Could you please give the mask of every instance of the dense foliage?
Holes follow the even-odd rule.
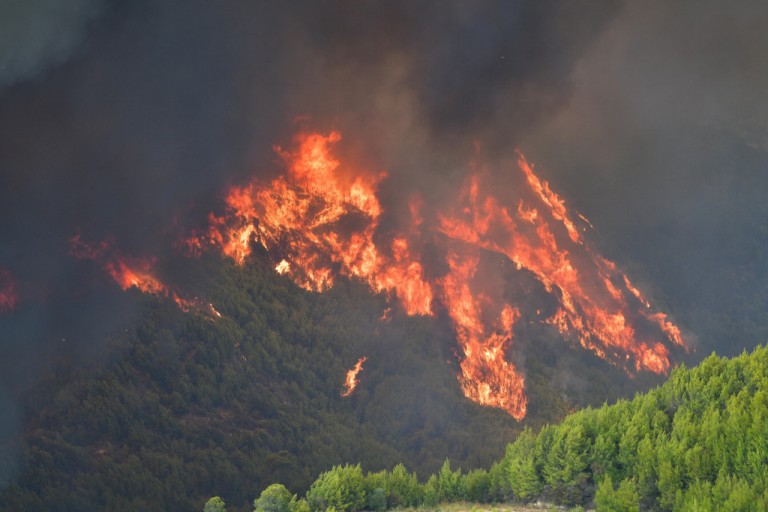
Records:
[[[342,460],[363,460],[368,470],[390,467],[401,460],[425,473],[437,470],[446,455],[469,466],[489,463],[520,427],[503,412],[480,407],[464,399],[456,381],[452,333],[436,320],[403,317],[389,323],[379,320],[387,305],[384,297],[371,295],[364,286],[342,282],[325,294],[308,293],[274,272],[268,258],[256,259],[242,269],[213,258],[173,269],[179,282],[195,283],[192,292],[213,302],[223,318],[213,318],[204,313],[182,313],[171,301],[128,291],[140,314],[120,331],[103,357],[83,365],[63,357],[56,369],[27,400],[29,416],[22,441],[21,469],[12,485],[0,492],[0,509],[9,511],[200,510],[206,496],[218,493],[230,506],[247,508],[255,492],[278,479],[294,489],[307,490],[318,471]],[[340,397],[346,371],[362,355],[369,356],[359,389],[349,398]]]
[[[596,505],[598,511],[745,511],[768,510],[768,349],[759,347],[753,352],[730,360],[712,355],[694,369],[677,368],[663,386],[614,405],[575,412],[558,425],[544,427],[537,435],[527,428],[507,447],[505,457],[488,471],[476,470],[465,472],[452,469],[448,461],[422,485],[401,464],[390,471],[364,474],[359,466],[336,466],[320,475],[306,495],[311,512],[330,510],[345,512],[408,507],[462,501],[482,502],[543,500],[569,506]]]
[[[184,292],[210,300],[222,315],[221,319],[204,310],[184,314],[168,299],[115,290],[120,309],[137,310],[98,357],[84,365],[64,350],[55,371],[25,400],[27,420],[21,445],[20,469],[10,487],[0,491],[0,509],[12,511],[169,510],[200,510],[207,497],[218,493],[231,509],[248,510],[255,493],[277,480],[296,492],[306,492],[319,472],[343,461],[360,461],[367,472],[403,463],[423,476],[438,471],[446,457],[459,467],[487,467],[523,427],[502,411],[479,406],[464,398],[457,382],[458,364],[454,334],[445,318],[409,318],[381,295],[372,295],[364,285],[342,280],[326,294],[309,293],[273,271],[274,263],[265,255],[258,255],[242,268],[213,257],[178,261],[165,271],[170,282],[187,283]],[[563,350],[569,345],[547,326],[520,325],[515,343],[524,355],[529,407],[528,425],[535,427],[563,418],[570,409],[625,394],[637,384],[584,350]],[[369,506],[377,508],[385,498],[388,507],[416,503],[409,473],[398,472],[385,497],[373,487]],[[358,389],[348,399],[340,396],[346,372],[362,355],[368,356]],[[485,485],[483,476],[473,473],[472,494],[482,497]],[[458,492],[432,488],[429,500],[439,500]],[[317,491],[319,502],[332,501]],[[381,316],[390,306],[389,321]]]
[[[546,427],[536,436],[526,432],[508,447],[504,463],[508,467],[513,494],[523,497],[530,489],[541,489],[540,494],[566,505],[588,502],[594,494],[599,509],[612,510],[608,503],[631,503],[643,510],[764,510],[768,508],[768,475],[765,470],[768,457],[768,350],[759,347],[754,353],[729,360],[712,355],[693,370],[677,369],[663,386],[629,401],[620,401],[612,406],[585,410],[572,415],[559,425]]]

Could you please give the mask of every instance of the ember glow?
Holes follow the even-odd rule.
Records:
[[[459,381],[464,394],[475,402],[503,409],[518,420],[526,416],[525,376],[508,357],[514,352],[513,331],[522,314],[519,305],[509,303],[498,290],[491,292],[488,283],[500,281],[501,270],[481,268],[482,255],[492,255],[513,263],[516,270],[530,272],[556,300],[557,310],[534,320],[553,326],[566,338],[633,375],[639,372],[667,373],[671,364],[669,346],[686,347],[679,330],[662,312],[654,311],[647,299],[613,263],[597,254],[583,234],[591,225],[582,215],[572,214],[546,181],[539,179],[521,153],[510,172],[517,173],[513,200],[499,200],[498,185],[488,183],[487,174],[474,168],[450,205],[430,217],[424,216],[424,201],[416,195],[407,202],[410,224],[394,235],[377,236],[383,209],[376,191],[387,174],[344,166],[331,151],[341,137],[337,134],[299,133],[292,149],[275,148],[285,165],[285,174],[269,182],[252,181],[226,192],[226,212],[210,215],[207,230],[192,235],[185,244],[192,249],[216,248],[239,264],[245,263],[255,244],[261,244],[275,260],[277,273],[290,275],[299,286],[318,293],[330,288],[339,275],[359,279],[396,301],[408,315],[434,315],[438,308],[447,313],[456,332],[461,357]],[[440,250],[446,268],[441,275],[430,275],[420,252],[427,239]]]
[[[351,395],[354,391],[359,383],[358,376],[362,369],[363,365],[367,360],[367,357],[364,356],[358,360],[354,367],[349,370],[346,377],[344,387],[344,391],[341,393],[343,397],[347,397]]]
[[[12,311],[15,309],[18,303],[18,298],[15,281],[9,272],[0,267],[0,314]]]
[[[134,258],[122,254],[107,242],[91,243],[83,241],[79,235],[75,235],[70,240],[70,252],[75,258],[93,260],[100,264],[103,268],[124,291],[134,287],[145,293],[171,298],[183,312],[198,311],[214,317],[222,317],[212,304],[203,302],[196,298],[192,299],[183,297],[162,282],[154,273],[155,260],[151,259]]]

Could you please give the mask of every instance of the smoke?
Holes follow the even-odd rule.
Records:
[[[114,1],[109,4],[93,1],[46,8],[47,2],[19,3],[4,20],[25,19],[29,22],[5,24],[0,39],[15,41],[6,53],[28,64],[5,80],[13,85],[0,89],[0,210],[2,217],[0,263],[15,276],[23,295],[42,298],[69,293],[75,279],[67,241],[77,231],[90,241],[114,237],[123,251],[138,256],[159,255],[168,250],[177,230],[200,225],[226,185],[275,170],[272,146],[287,141],[298,116],[321,128],[337,127],[347,136],[344,156],[391,175],[384,194],[394,203],[407,199],[406,187],[439,198],[441,186],[453,185],[466,171],[476,140],[497,136],[511,149],[528,126],[545,117],[569,95],[568,75],[578,56],[616,11],[616,2],[585,2],[566,8],[555,2],[291,2],[183,2]],[[15,36],[22,25],[27,39]]]
[[[139,257],[169,253],[179,231],[202,225],[227,185],[275,172],[273,145],[286,142],[297,123],[342,131],[344,159],[390,175],[380,191],[388,211],[403,211],[412,190],[425,197],[425,216],[459,186],[479,145],[488,160],[506,162],[519,145],[569,203],[588,216],[615,259],[635,265],[648,286],[670,300],[690,329],[744,290],[755,308],[768,303],[766,271],[749,258],[755,248],[765,247],[768,129],[768,40],[764,30],[768,8],[759,0],[726,7],[720,2],[606,1],[352,1],[303,2],[98,0],[17,0],[0,6],[0,267],[13,274],[18,296],[16,311],[0,317],[0,375],[6,384],[22,373],[34,380],[67,338],[91,347],[122,320],[92,294],[98,270],[72,260],[67,241],[77,232],[90,241],[113,237],[121,251]],[[768,337],[768,329],[761,324],[745,334],[747,345]],[[728,343],[715,332],[709,344],[723,347]]]
[[[0,5],[0,88],[34,78],[45,73],[48,69],[66,62],[76,51],[85,38],[88,24],[100,15],[104,8],[102,0],[76,0],[65,2],[58,2],[54,0],[9,0]]]
[[[553,117],[528,132],[520,145],[545,174],[549,173],[577,207],[591,219],[608,245],[641,265],[650,289],[661,289],[687,325],[699,331],[706,349],[733,354],[768,339],[763,313],[768,280],[761,248],[768,242],[765,231],[768,151],[768,37],[761,27],[768,18],[768,7],[762,2],[745,1],[727,9],[717,2],[653,2],[630,2],[582,56],[570,77],[574,87],[568,104]]]
[[[21,414],[15,401],[11,399],[4,388],[0,384],[0,489],[3,489],[11,480],[15,475],[18,470],[19,449],[18,440],[22,430]]]

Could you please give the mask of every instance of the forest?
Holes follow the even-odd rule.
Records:
[[[255,512],[379,511],[410,507],[430,507],[457,501],[478,503],[542,501],[578,510],[594,506],[599,511],[745,511],[768,510],[768,476],[765,470],[768,457],[768,349],[761,347],[730,360],[712,355],[694,369],[677,368],[665,384],[635,398],[596,408],[587,408],[566,417],[561,423],[544,427],[536,433],[528,428],[506,447],[504,457],[489,468],[465,472],[452,468],[448,460],[422,484],[401,464],[388,471],[363,473],[360,465],[338,465],[320,474],[301,500],[278,482],[267,487],[253,503]],[[216,495],[205,504],[205,512],[226,510],[223,500]]]
[[[464,397],[456,377],[459,372],[455,335],[444,317],[409,317],[393,306],[389,320],[381,318],[390,306],[385,296],[372,294],[363,283],[341,280],[325,294],[307,292],[273,270],[273,261],[260,253],[244,268],[211,255],[200,260],[180,260],[162,271],[175,282],[186,283],[186,293],[213,303],[221,318],[202,311],[182,312],[169,298],[143,294],[135,289],[123,293],[104,278],[105,292],[100,295],[104,310],[135,311],[107,341],[95,340],[90,361],[76,358],[63,343],[53,368],[23,399],[26,424],[17,442],[4,445],[1,452],[13,479],[0,493],[0,508],[7,511],[196,510],[212,495],[221,495],[231,506],[246,510],[258,492],[277,481],[302,494],[309,489],[317,474],[335,465],[354,461],[367,471],[381,471],[402,463],[423,477],[439,470],[447,457],[455,468],[489,467],[504,449],[526,426],[537,430],[579,408],[627,395],[654,382],[628,378],[618,369],[537,326],[521,326],[519,346],[525,355],[529,415],[520,423],[503,411],[475,404]],[[367,357],[358,388],[350,397],[341,397],[346,372],[362,355]]]
[[[16,0],[0,4],[0,512],[174,511],[355,512],[495,504],[602,510],[767,510],[768,498],[765,368],[768,316],[768,2],[633,1],[547,2],[532,0],[346,2],[209,0]],[[346,386],[350,369],[358,368],[356,386]]]

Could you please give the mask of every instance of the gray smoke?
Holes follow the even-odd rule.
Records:
[[[100,15],[104,8],[102,0],[72,0],[64,2],[55,0],[4,0],[0,5],[0,88],[22,81],[41,76],[50,68],[65,62],[75,53],[85,38],[88,24]]]
[[[455,188],[468,169],[477,141],[488,161],[505,162],[519,146],[560,194],[593,221],[600,246],[687,328],[706,335],[703,349],[736,350],[768,339],[768,275],[765,249],[768,245],[768,97],[768,5],[759,1],[638,1],[468,0],[279,2],[180,0],[7,0],[0,3],[0,238],[0,263],[19,285],[21,304],[17,312],[0,316],[0,386],[13,400],[24,392],[20,379],[34,380],[62,350],[71,356],[98,343],[118,321],[98,294],[99,269],[73,262],[66,241],[77,231],[90,241],[113,236],[123,251],[139,256],[168,254],[177,232],[202,225],[227,185],[276,171],[273,144],[286,144],[300,123],[322,131],[341,130],[344,159],[391,175],[382,190],[384,204],[394,210],[416,190],[431,204]]]
[[[768,33],[763,28],[768,20],[768,5],[758,1],[742,1],[726,6],[716,1],[634,1],[627,4],[576,65],[570,79],[575,86],[569,104],[549,120],[533,128],[520,144],[540,167],[594,223],[606,246],[618,251],[619,260],[634,261],[648,288],[662,291],[684,323],[702,336],[703,350],[734,353],[768,339],[764,310],[768,295],[768,274],[763,249],[768,243],[766,228],[768,187]]]

